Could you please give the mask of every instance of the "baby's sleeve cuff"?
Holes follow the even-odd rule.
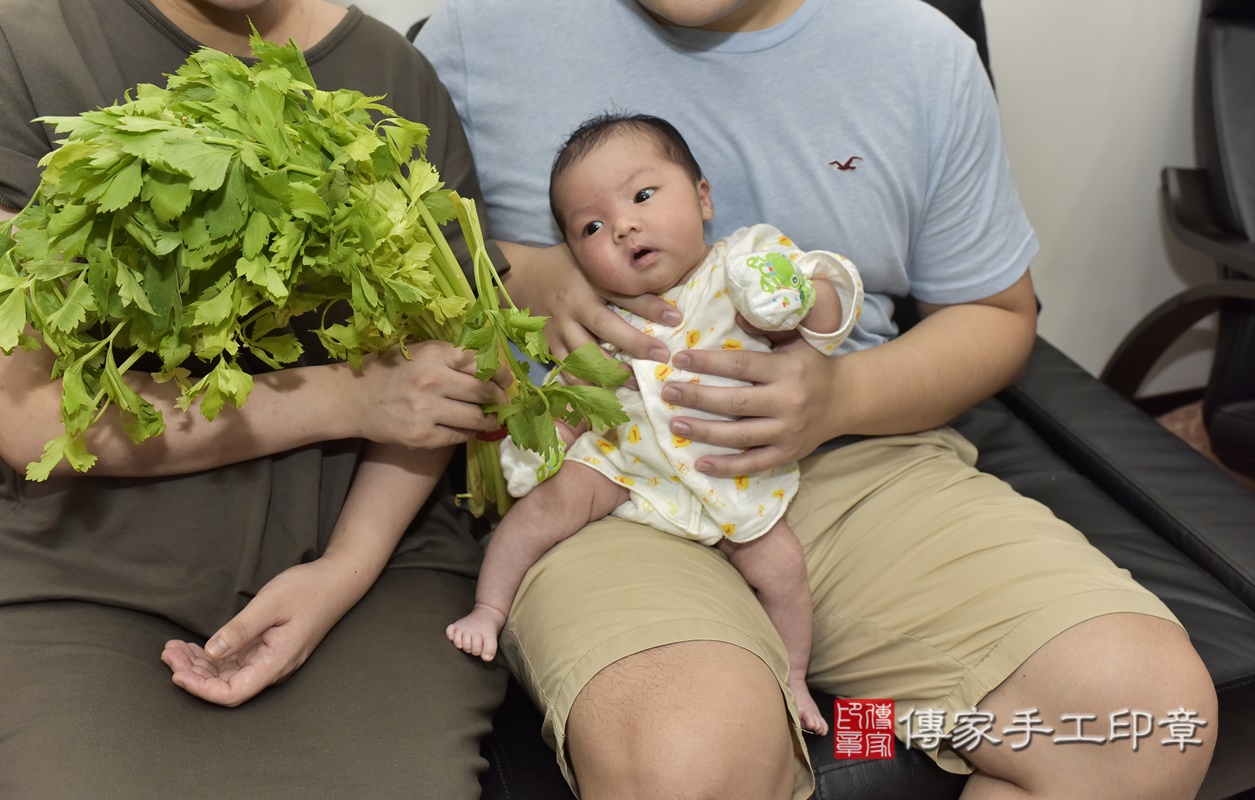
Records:
[[[831,333],[819,333],[800,325],[798,330],[804,340],[826,355],[832,355],[848,337],[861,315],[864,297],[863,285],[857,269],[851,261],[840,255],[826,251],[810,251],[803,254],[796,263],[812,281],[825,280],[835,289],[842,303],[842,319],[840,327]]]

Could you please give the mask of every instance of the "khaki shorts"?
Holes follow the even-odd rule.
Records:
[[[974,469],[976,449],[952,429],[939,429],[921,434],[869,439],[802,460],[801,488],[786,517],[805,548],[815,609],[810,685],[838,696],[895,699],[898,718],[911,709],[942,709],[951,725],[956,712],[970,710],[1043,644],[1076,623],[1109,613],[1136,612],[1176,621],[1172,612],[1043,505],[1018,495],[1005,482]],[[575,785],[565,751],[565,726],[573,703],[585,684],[604,667],[634,653],[680,641],[715,640],[736,644],[760,656],[776,675],[793,721],[797,759],[796,799],[810,797],[814,784],[792,696],[787,689],[787,661],[781,641],[747,585],[718,550],[621,520],[606,518],[555,547],[526,575],[502,639],[506,660],[545,714],[543,731],[569,784]],[[929,753],[948,771],[967,774],[972,768],[949,749]]]

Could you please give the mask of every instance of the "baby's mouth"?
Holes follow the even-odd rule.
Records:
[[[639,265],[657,251],[650,248],[641,246],[634,246],[631,251],[631,258],[633,265]]]

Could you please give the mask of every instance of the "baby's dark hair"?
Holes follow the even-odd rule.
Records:
[[[702,179],[702,171],[686,141],[676,128],[664,119],[644,114],[629,114],[621,112],[605,112],[587,120],[572,132],[558,151],[551,169],[550,178],[550,201],[551,211],[561,227],[562,222],[554,205],[552,188],[556,179],[571,167],[613,136],[628,133],[642,133],[652,138],[667,159],[684,169],[695,183]]]

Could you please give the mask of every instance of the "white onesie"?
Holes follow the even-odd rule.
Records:
[[[630,421],[602,433],[590,431],[575,440],[565,458],[588,465],[631,490],[630,498],[612,514],[712,546],[725,537],[734,542],[750,541],[765,533],[782,517],[798,487],[797,464],[783,464],[764,472],[727,479],[700,474],[692,465],[699,456],[735,453],[733,449],[693,442],[670,433],[669,420],[681,413],[694,418],[728,419],[669,404],[660,398],[664,381],[688,381],[723,386],[746,385],[741,381],[692,373],[665,364],[620,354],[616,356],[632,368],[640,391],[620,387],[616,393]],[[770,350],[767,340],[746,334],[736,323],[737,310],[761,329],[783,330],[797,327],[804,338],[822,353],[833,354],[852,329],[862,308],[863,288],[855,266],[843,257],[826,251],[803,252],[773,226],[763,224],[741,229],[716,243],[688,282],[662,295],[682,312],[685,321],[680,328],[670,328],[618,309],[626,321],[662,342],[672,354],[687,349]],[[843,305],[842,325],[836,332],[817,334],[797,325],[814,301],[809,282],[793,280],[791,265],[808,279],[824,279],[836,288]],[[518,498],[531,490],[544,472],[539,455],[520,449],[506,439],[502,444],[502,464],[510,493]]]

